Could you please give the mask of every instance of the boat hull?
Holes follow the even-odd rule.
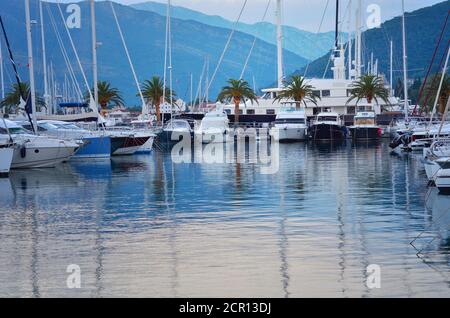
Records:
[[[67,161],[73,156],[77,148],[71,147],[46,147],[30,146],[24,145],[26,146],[19,147],[14,150],[13,158],[11,166],[11,169],[19,169],[42,168],[50,168],[54,167],[59,164]]]
[[[450,194],[450,169],[441,169],[437,174],[435,178],[435,184],[437,188],[438,188],[440,193],[446,194]]]
[[[189,134],[190,138],[192,138],[192,133],[177,131],[167,130],[163,130],[157,134],[157,138],[160,143],[165,144],[174,144],[178,143],[182,139],[181,135],[185,134]]]
[[[337,125],[323,124],[316,124],[311,126],[310,131],[310,136],[312,140],[317,141],[343,141],[346,137],[346,127]]]
[[[147,142],[136,151],[136,154],[147,154],[152,152],[154,140],[154,137],[150,137]]]
[[[307,128],[305,127],[292,127],[286,126],[288,127],[277,127],[273,128],[272,133],[273,137],[274,135],[274,140],[281,142],[288,142],[305,141],[307,138]]]
[[[435,162],[431,160],[425,159],[424,164],[425,171],[427,176],[428,180],[434,180],[435,177],[438,171],[441,169],[439,165]]]
[[[131,137],[126,137],[124,144],[112,153],[113,156],[128,155],[132,155],[136,153],[150,138],[150,136],[135,137],[129,136]]]
[[[13,148],[0,148],[0,177],[7,177],[9,174],[13,158],[14,150]]]
[[[98,137],[93,137],[83,138],[84,146],[76,152],[72,159],[107,159],[111,157],[111,138],[107,136],[102,136]]]
[[[351,127],[349,128],[351,136],[353,140],[376,140],[381,138],[381,129],[378,127]]]

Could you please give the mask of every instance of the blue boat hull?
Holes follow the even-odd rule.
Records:
[[[73,158],[79,159],[86,158],[99,158],[97,159],[110,158],[111,156],[111,138],[107,136],[102,136],[100,137],[94,137],[84,138],[85,145],[79,149],[76,153]]]

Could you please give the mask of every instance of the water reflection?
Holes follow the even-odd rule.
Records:
[[[13,171],[9,179],[0,180],[0,264],[0,295],[37,297],[62,296],[140,296],[283,297],[312,296],[350,297],[407,296],[448,296],[450,199],[433,191],[426,195],[426,181],[419,159],[412,156],[397,157],[390,154],[386,143],[346,143],[340,144],[280,144],[280,171],[274,175],[261,175],[258,163],[173,163],[169,152],[156,152],[151,155],[114,158],[110,161],[76,161],[49,170]],[[82,290],[70,290],[65,287],[68,264],[78,264],[83,269]],[[366,285],[368,264],[379,264],[382,269],[382,289],[369,290]],[[419,255],[410,243],[416,236]]]

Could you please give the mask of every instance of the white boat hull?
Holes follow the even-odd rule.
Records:
[[[297,141],[302,141],[306,140],[308,135],[307,132],[307,128],[305,127],[288,126],[284,127],[274,127],[272,133],[273,137],[274,135],[274,140],[282,142]]]
[[[36,168],[49,168],[54,167],[59,164],[68,161],[72,157],[75,152],[77,148],[67,147],[45,147],[25,146],[26,151],[25,156],[23,156],[21,148],[16,148],[14,151],[13,159],[11,167],[13,169]]]
[[[115,156],[128,155],[132,155],[136,153],[140,148],[142,146],[130,146],[132,147],[121,148],[117,149],[113,154]]]
[[[424,166],[428,180],[430,180],[430,181],[434,179],[437,173],[440,169],[440,166],[435,162],[431,160],[425,159],[424,164]]]
[[[436,187],[438,188],[441,193],[450,193],[450,169],[442,169],[437,172],[435,179],[434,179]]]
[[[13,158],[14,150],[13,148],[0,148],[0,177],[3,176],[7,176],[9,173],[11,166]]]
[[[199,131],[195,133],[195,137],[197,141],[201,141],[203,144],[216,143],[223,143],[227,141],[226,135],[225,131],[209,131],[201,132]]]
[[[154,138],[155,137],[150,137],[147,142],[142,146],[138,149],[136,153],[139,154],[151,153],[153,148]]]

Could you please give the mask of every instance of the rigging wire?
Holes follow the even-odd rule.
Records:
[[[92,106],[97,104],[96,103],[93,96],[90,88],[79,57],[77,51],[70,33],[65,23],[64,15],[63,14],[60,3],[60,0],[57,0],[57,4],[60,15],[66,30],[66,32],[68,36],[77,61],[79,67],[87,89],[90,99],[90,105],[93,111],[97,114],[98,110],[97,106],[94,107]]]
[[[323,11],[322,17],[317,31],[316,34],[319,34],[322,28],[322,27],[326,13],[327,12],[330,0],[327,0],[325,7]],[[307,73],[309,69],[309,67],[311,63],[311,61],[309,60],[305,68],[304,74],[303,77],[306,77]],[[313,42],[314,44],[316,43],[314,42]]]
[[[256,43],[258,38],[257,39],[257,35],[255,35],[254,38],[254,40],[248,55],[245,62],[244,66],[240,75],[240,79],[242,79],[244,75],[249,62],[250,58],[252,54]],[[261,20],[261,22],[264,22],[265,19],[269,9],[271,2],[271,0],[268,0],[268,2],[265,11]],[[259,31],[261,30],[258,30],[257,34],[259,34]]]
[[[71,64],[67,51],[64,46],[61,36],[57,28],[54,16],[50,9],[47,5],[46,9],[50,18],[50,21],[56,37],[59,46],[65,63],[68,69],[71,80],[76,88],[78,96],[81,101],[82,97],[82,93],[77,80],[76,81],[75,73]]]
[[[247,4],[248,0],[244,0],[244,2],[237,19],[234,24],[227,41],[223,51],[220,57],[213,74],[209,82],[208,86],[208,90],[209,90],[215,78],[223,60],[231,42],[233,36],[239,23],[245,8]]]
[[[441,42],[445,31],[446,29],[450,13],[450,11],[448,11],[446,18],[439,37],[430,63],[424,80],[422,84],[418,95],[417,102],[414,108],[413,113],[414,115],[416,112],[417,104],[420,100],[422,96],[425,86],[429,76],[436,56]]]

